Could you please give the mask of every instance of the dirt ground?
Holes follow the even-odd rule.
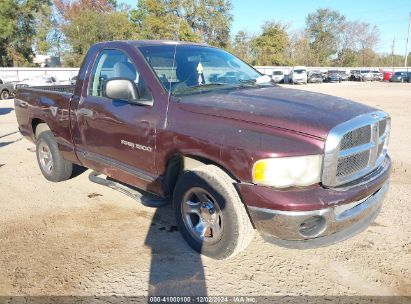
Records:
[[[199,256],[188,247],[178,232],[174,231],[175,223],[169,206],[157,210],[145,207],[137,202],[113,190],[88,182],[88,171],[68,181],[55,184],[45,180],[38,169],[33,146],[18,134],[12,100],[0,102],[0,295],[243,295],[411,295],[411,98],[411,84],[383,83],[343,83],[339,84],[317,84],[294,87],[344,97],[383,109],[392,115],[392,133],[390,143],[390,152],[394,162],[391,187],[379,217],[366,231],[344,242],[329,247],[302,251],[282,248],[265,243],[257,234],[248,249],[235,258],[225,261],[217,261]]]

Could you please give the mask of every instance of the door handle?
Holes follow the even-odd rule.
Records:
[[[78,116],[93,117],[94,115],[94,111],[86,108],[82,108],[78,110],[77,109],[77,114]]]

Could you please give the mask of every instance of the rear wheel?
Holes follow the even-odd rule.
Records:
[[[73,167],[72,163],[64,159],[61,155],[54,137],[53,133],[49,130],[41,132],[37,137],[36,144],[36,153],[39,166],[44,177],[48,180],[53,182],[57,182],[66,180],[71,177]]]
[[[9,99],[10,95],[8,91],[7,90],[3,90],[0,94],[0,98],[3,100]]]
[[[177,183],[174,193],[173,203],[178,224],[181,232],[184,238],[191,247],[198,252],[210,257],[217,259],[225,259],[234,256],[246,248],[252,239],[254,231],[245,208],[236,190],[233,185],[233,180],[223,171],[217,167],[212,165],[205,165],[184,173]]]

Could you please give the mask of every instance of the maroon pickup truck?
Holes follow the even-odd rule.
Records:
[[[20,132],[36,144],[39,167],[47,180],[58,182],[71,178],[73,164],[90,168],[110,181],[131,189],[135,187],[156,197],[146,204],[172,201],[180,231],[187,242],[196,250],[213,258],[222,259],[235,255],[248,245],[255,229],[269,242],[292,248],[311,248],[335,243],[363,230],[377,217],[388,187],[391,162],[387,152],[391,118],[385,112],[341,98],[278,86],[250,66],[225,51],[205,45],[165,41],[113,41],[93,45],[82,64],[75,87],[48,88],[59,92],[27,88],[19,89],[14,103]]]

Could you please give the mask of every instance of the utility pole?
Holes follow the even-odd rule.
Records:
[[[391,53],[392,60],[391,61],[391,66],[394,67],[394,60],[395,44],[395,36],[394,36],[391,48],[392,52]]]
[[[407,65],[408,51],[408,45],[411,29],[411,13],[410,11],[409,22],[408,33],[406,43],[406,50],[404,62],[404,67],[408,66]]]

